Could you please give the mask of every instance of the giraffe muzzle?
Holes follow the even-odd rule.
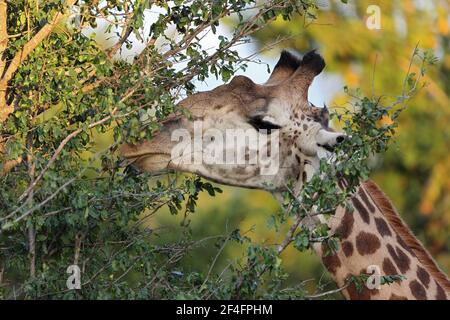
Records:
[[[348,137],[344,134],[342,133],[332,132],[324,129],[320,129],[316,135],[316,142],[317,146],[322,148],[330,152],[333,152],[336,146],[339,144],[343,143],[347,138]]]

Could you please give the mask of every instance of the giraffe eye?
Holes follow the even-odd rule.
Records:
[[[272,130],[276,130],[281,128],[282,127],[269,121],[265,120],[263,116],[256,116],[249,119],[248,122],[251,125],[258,131],[263,130],[267,130],[267,134],[271,134]]]

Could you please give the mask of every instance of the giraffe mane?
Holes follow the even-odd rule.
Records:
[[[368,180],[362,183],[378,207],[396,233],[414,253],[418,259],[428,271],[435,280],[448,292],[450,292],[450,281],[446,275],[438,266],[434,260],[419,241],[413,234],[409,227],[405,224],[389,199],[373,181]]]

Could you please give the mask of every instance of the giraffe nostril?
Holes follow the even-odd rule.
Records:
[[[345,141],[345,137],[344,136],[340,136],[336,138],[336,142],[339,143],[341,143]]]

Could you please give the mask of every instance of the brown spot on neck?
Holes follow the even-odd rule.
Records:
[[[402,274],[406,273],[409,270],[410,266],[410,259],[403,251],[403,250],[398,247],[395,249],[389,244],[387,244],[387,248],[389,253],[393,259]]]
[[[370,224],[370,217],[369,213],[362,203],[361,203],[357,197],[352,197],[351,202],[352,200],[353,205],[360,215],[362,219],[365,223]]]
[[[347,239],[350,235],[353,229],[354,221],[353,213],[349,212],[346,208],[340,224],[337,228],[335,232],[341,239]]]
[[[360,187],[358,191],[358,193],[360,196],[362,200],[366,205],[369,210],[373,213],[375,212],[375,208],[371,201],[369,199],[366,193],[363,188],[364,187]]]
[[[435,298],[438,300],[447,300],[447,297],[445,292],[442,287],[438,284],[436,282],[436,286],[437,290]]]
[[[422,284],[427,288],[429,287],[430,280],[430,276],[428,272],[423,268],[419,266],[418,265],[417,272],[417,276]]]
[[[353,253],[354,249],[353,244],[349,241],[345,241],[340,245],[342,245],[342,249],[346,257],[350,257]]]
[[[398,273],[395,267],[392,262],[389,258],[384,258],[382,266],[384,274],[387,275],[397,275]]]
[[[379,238],[374,234],[367,232],[362,231],[357,235],[356,240],[356,247],[359,254],[363,256],[375,253],[381,246],[381,244]]]
[[[333,274],[336,274],[337,270],[341,266],[341,262],[337,254],[338,253],[333,253],[326,255],[325,253],[322,257],[322,261],[327,270]],[[326,245],[322,244],[322,252],[326,252],[327,250]]]
[[[392,234],[388,225],[384,219],[382,218],[375,218],[375,222],[377,229],[381,236],[391,236]]]
[[[411,292],[411,293],[416,299],[421,300],[426,300],[426,297],[427,299],[425,288],[416,280],[412,280],[409,285]]]

